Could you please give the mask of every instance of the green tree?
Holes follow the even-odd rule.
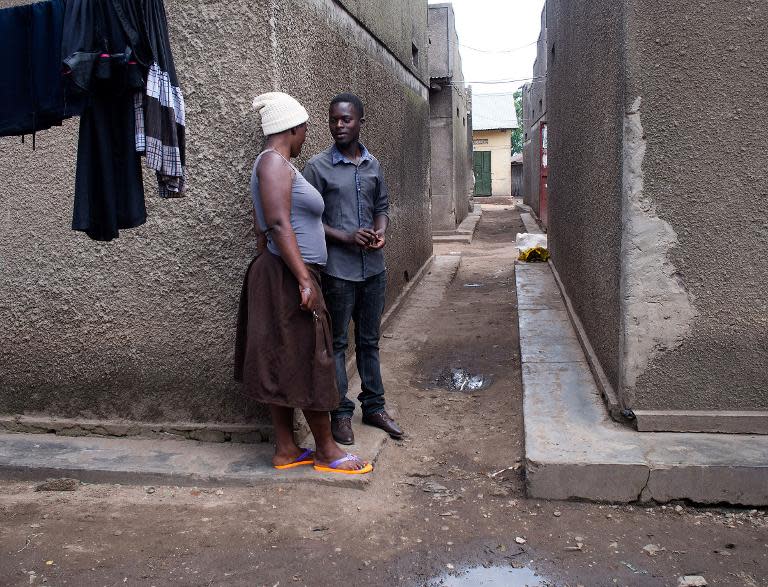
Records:
[[[523,121],[522,98],[522,88],[513,93],[514,102],[519,126],[520,127],[512,131],[512,155],[518,154],[523,152],[524,143],[523,138]]]

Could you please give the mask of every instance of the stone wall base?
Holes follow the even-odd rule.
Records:
[[[258,443],[271,442],[273,437],[272,425],[260,424],[183,423],[155,423],[120,421],[88,420],[22,416],[0,417],[0,431],[5,432],[44,434],[55,434],[60,436],[75,437],[88,436],[150,438],[189,440],[216,443],[232,442],[253,444]]]

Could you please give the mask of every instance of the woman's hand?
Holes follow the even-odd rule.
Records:
[[[299,284],[299,289],[301,300],[300,306],[302,310],[309,312],[313,312],[317,306],[318,299],[318,295],[313,286],[311,281]]]

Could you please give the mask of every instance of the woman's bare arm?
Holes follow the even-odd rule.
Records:
[[[271,231],[273,241],[278,248],[282,258],[298,281],[301,297],[301,307],[308,311],[314,310],[318,294],[314,288],[309,272],[303,261],[295,234],[290,223],[291,195],[294,172],[279,155],[268,153],[261,159],[257,171],[261,198],[266,225]]]

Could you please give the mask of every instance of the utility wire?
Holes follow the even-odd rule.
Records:
[[[489,49],[482,49],[470,46],[460,43],[455,43],[452,41],[448,41],[452,45],[457,46],[481,53],[492,54],[507,54],[516,52],[534,45],[539,43],[538,39],[528,44],[513,48],[509,49],[501,49],[497,50]]]
[[[461,87],[465,85],[491,85],[512,83],[529,81],[537,83],[546,80],[548,76],[540,76],[536,77],[533,77],[517,79],[497,80],[481,81],[467,81],[465,80],[461,82],[448,82],[446,85]]]

